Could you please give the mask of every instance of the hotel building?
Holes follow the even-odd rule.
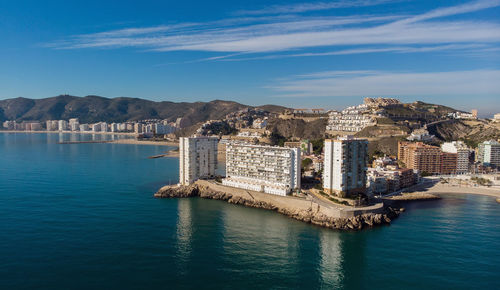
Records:
[[[300,167],[300,148],[288,148],[272,146],[265,146],[245,144],[228,144],[226,147],[226,177],[222,182],[224,185],[272,194],[284,196],[296,189],[300,189],[300,180],[301,176]]]
[[[179,160],[180,164],[179,173],[179,183],[183,185],[188,185],[201,178],[206,178],[215,176],[215,172],[217,167],[217,157],[218,137],[181,137],[179,140],[179,146],[180,156]]]
[[[324,150],[323,187],[326,193],[334,193],[340,196],[343,196],[355,193],[364,193],[366,189],[367,175],[366,176],[368,157],[368,141],[364,139],[355,139],[351,136],[347,136],[335,140],[329,139],[325,139]]]

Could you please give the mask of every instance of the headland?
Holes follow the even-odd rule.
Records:
[[[243,205],[249,207],[260,208],[274,211],[297,220],[327,228],[341,230],[359,230],[372,227],[379,225],[388,224],[399,215],[401,210],[386,206],[381,202],[365,207],[353,207],[337,206],[319,201],[310,196],[300,198],[292,196],[281,196],[268,194],[259,192],[224,186],[208,180],[199,180],[189,186],[175,185],[164,186],[153,195],[157,198],[178,198],[199,197],[208,199],[221,200],[233,204]]]

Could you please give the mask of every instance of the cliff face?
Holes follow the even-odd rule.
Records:
[[[272,202],[265,202],[256,200],[252,200],[231,194],[213,190],[207,187],[194,184],[189,186],[166,186],[153,195],[157,198],[175,198],[198,197],[225,201],[229,203],[270,210],[272,210],[297,220],[332,229],[347,230],[358,230],[384,224],[388,224],[399,215],[399,211],[391,208],[386,208],[384,213],[370,214],[363,214],[348,218],[336,218],[328,216],[314,209],[314,205],[306,210],[300,209],[295,210],[274,205]]]

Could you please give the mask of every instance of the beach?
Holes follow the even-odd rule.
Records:
[[[448,193],[465,194],[469,194],[489,196],[497,198],[500,198],[500,188],[490,188],[482,186],[475,187],[459,186],[450,186],[439,183],[425,190],[419,191],[415,191],[414,193],[442,194]]]

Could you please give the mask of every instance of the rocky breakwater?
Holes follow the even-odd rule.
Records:
[[[400,210],[389,207],[385,207],[382,212],[374,213],[365,213],[348,217],[336,217],[322,211],[319,205],[309,200],[302,200],[303,204],[307,204],[306,207],[290,205],[286,202],[287,197],[273,197],[273,199],[264,200],[254,197],[256,193],[250,198],[237,193],[224,192],[212,189],[210,187],[197,184],[186,186],[167,186],[163,187],[153,195],[157,198],[178,198],[199,197],[208,199],[221,200],[229,203],[270,210],[277,212],[300,221],[332,229],[347,230],[359,230],[384,224],[388,224],[400,214]],[[276,202],[276,198],[284,199],[286,201],[281,200]]]

